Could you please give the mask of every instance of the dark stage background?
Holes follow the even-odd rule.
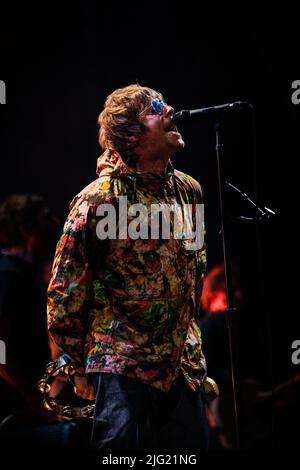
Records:
[[[1,46],[0,77],[7,85],[7,104],[0,107],[1,125],[0,132],[1,172],[0,201],[15,192],[31,192],[43,195],[54,212],[64,221],[72,198],[96,177],[95,168],[100,149],[97,140],[97,119],[107,95],[117,88],[136,82],[160,90],[166,99],[176,110],[197,108],[239,100],[252,102],[255,110],[255,121],[250,111],[242,110],[227,115],[224,120],[224,174],[227,179],[244,191],[262,206],[266,205],[276,212],[276,217],[262,224],[233,222],[230,235],[232,258],[243,293],[243,316],[236,321],[236,340],[238,347],[238,379],[256,377],[265,391],[296,374],[296,366],[291,363],[291,344],[300,334],[296,326],[297,314],[298,272],[297,247],[292,236],[296,229],[297,210],[295,204],[298,188],[296,180],[300,107],[291,103],[291,83],[299,78],[296,40],[297,15],[292,6],[273,6],[262,11],[261,7],[251,2],[231,3],[184,2],[180,7],[172,2],[129,4],[87,2],[83,5],[42,13],[25,9],[2,15],[0,36]],[[213,121],[208,118],[181,128],[187,147],[173,158],[175,166],[199,180],[204,187],[208,258],[209,268],[222,261]],[[232,196],[227,201],[228,209],[247,216],[248,208]],[[277,445],[280,439],[276,433],[276,418],[271,412],[269,422],[274,428],[270,445]],[[296,424],[291,418],[286,425],[288,429],[296,429]],[[242,430],[247,419],[242,417]],[[290,271],[294,266],[296,275]]]

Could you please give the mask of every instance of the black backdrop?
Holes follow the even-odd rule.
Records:
[[[300,106],[291,103],[291,83],[297,79],[297,13],[292,5],[262,7],[252,2],[209,4],[187,2],[178,6],[172,2],[127,4],[87,2],[80,5],[41,12],[22,7],[2,15],[0,36],[1,46],[0,79],[5,81],[7,88],[7,104],[0,107],[1,201],[11,193],[28,191],[44,195],[53,210],[64,220],[70,200],[95,177],[96,160],[99,154],[97,117],[108,94],[116,88],[135,82],[161,90],[166,101],[178,109],[190,109],[239,100],[250,101],[255,107],[255,123],[250,112],[244,111],[229,115],[224,122],[225,149],[224,168],[226,177],[261,204],[271,207],[277,214],[273,220],[257,227],[253,224],[233,224],[231,236],[233,255],[251,306],[239,334],[240,342],[246,345],[240,362],[265,379],[267,385],[288,378],[296,369],[291,363],[291,342],[300,335],[296,327],[297,302],[297,278],[291,274],[291,267],[297,268],[297,249],[293,242],[297,210],[294,202],[297,194],[296,169]],[[217,180],[213,125],[210,118],[183,128],[186,148],[174,158],[175,166],[197,178],[204,187],[209,268],[222,260],[221,241],[218,234],[220,226],[217,199]],[[253,144],[255,136],[256,152]]]

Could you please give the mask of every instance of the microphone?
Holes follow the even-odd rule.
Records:
[[[238,109],[245,107],[253,108],[252,104],[247,102],[237,101],[238,102],[229,103],[210,107],[192,110],[182,110],[175,113],[172,117],[172,122],[176,124],[184,122],[195,118],[199,118],[204,115],[211,114],[218,114],[224,111]]]

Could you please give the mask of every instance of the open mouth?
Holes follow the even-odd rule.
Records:
[[[166,134],[168,132],[178,132],[177,126],[175,124],[171,123],[165,130]]]

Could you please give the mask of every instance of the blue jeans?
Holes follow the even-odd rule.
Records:
[[[180,376],[178,381],[168,393],[162,391],[133,379],[120,375],[105,373],[90,374],[95,388],[96,397],[92,436],[92,448],[99,450],[164,450],[180,452],[190,450],[196,451],[208,449],[208,429],[205,408],[205,399],[203,387],[194,392],[189,388],[184,378]]]

